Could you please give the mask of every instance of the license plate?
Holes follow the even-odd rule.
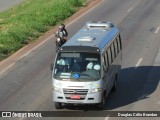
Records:
[[[80,99],[80,96],[78,95],[73,95],[69,98],[73,99],[77,99],[76,100]]]

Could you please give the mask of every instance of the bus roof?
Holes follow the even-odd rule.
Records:
[[[107,22],[94,22],[90,23],[92,22],[88,23],[81,29],[70,39],[62,46],[62,50],[64,48],[70,47],[72,48],[76,47],[74,48],[80,48],[78,47],[83,48],[87,47],[90,48],[94,48],[92,47],[100,49],[101,52],[105,46],[111,42],[109,41],[112,41],[119,33],[119,29],[112,24],[113,23]]]

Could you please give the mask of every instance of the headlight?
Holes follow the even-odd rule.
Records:
[[[91,89],[90,92],[90,94],[96,93],[102,90],[99,88],[94,88],[96,89]]]
[[[58,43],[60,40],[60,38],[57,38]]]
[[[57,87],[53,86],[52,89],[57,92],[62,92],[60,87]]]

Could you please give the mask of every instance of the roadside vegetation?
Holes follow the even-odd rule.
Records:
[[[71,15],[77,11],[79,7],[83,6],[83,3],[87,0],[26,0],[24,3],[17,6],[5,12],[1,13],[0,14],[0,61],[7,57],[16,51],[37,38],[57,24],[61,22]]]

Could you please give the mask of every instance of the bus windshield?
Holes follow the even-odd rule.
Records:
[[[83,80],[87,81],[96,80],[100,79],[101,76],[100,75],[101,69],[100,54],[96,53],[78,52],[61,52],[59,53],[58,53],[56,61],[55,60],[54,76],[56,79],[67,80]]]

